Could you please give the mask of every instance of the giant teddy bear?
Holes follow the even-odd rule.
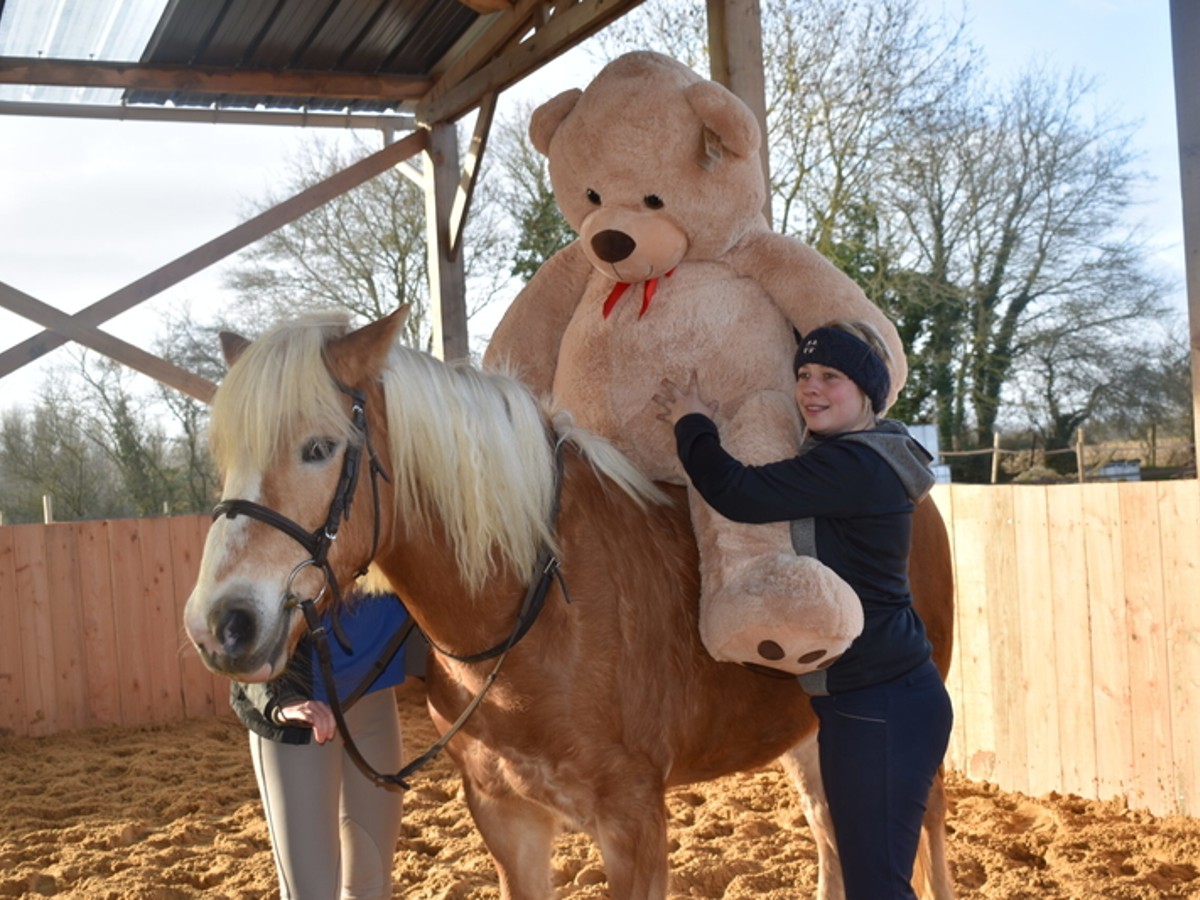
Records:
[[[725,446],[743,462],[764,463],[796,454],[799,434],[792,365],[797,335],[835,319],[868,320],[883,333],[894,351],[891,400],[907,374],[896,330],[848,277],[800,241],[770,231],[763,214],[766,192],[757,119],[733,93],[668,57],[636,51],[608,63],[585,89],[562,92],[535,110],[528,129],[533,145],[547,157],[555,199],[579,237],[543,265],[514,301],[493,334],[484,362],[490,366],[506,366],[573,416],[578,425],[610,438],[652,479],[687,484],[674,450],[673,432],[652,400],[664,377],[684,385],[694,371],[705,399],[719,403],[717,417]],[[797,675],[831,665],[862,629],[861,605],[849,586],[814,558],[797,553],[789,523],[746,525],[725,520],[689,488],[689,504],[700,556],[701,582],[700,633],[709,653],[717,659]]]

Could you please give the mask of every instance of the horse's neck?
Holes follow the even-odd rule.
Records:
[[[452,549],[443,541],[431,537],[442,533],[439,525],[419,535],[395,535],[376,554],[375,563],[404,600],[411,615],[432,643],[452,654],[466,656],[486,650],[506,639],[513,626],[523,595],[525,578],[509,572],[502,572],[487,582],[482,591],[473,592],[460,577]]]

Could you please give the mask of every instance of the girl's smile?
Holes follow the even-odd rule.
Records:
[[[809,430],[815,434],[829,435],[871,428],[874,424],[874,417],[869,400],[856,383],[839,370],[814,363],[807,363],[798,370],[795,394],[798,407]]]

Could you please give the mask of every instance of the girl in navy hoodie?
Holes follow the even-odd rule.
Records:
[[[832,323],[801,337],[795,359],[795,396],[806,430],[798,456],[761,466],[746,466],[722,449],[714,407],[703,400],[694,375],[685,390],[666,380],[654,400],[663,410],[660,418],[674,425],[678,455],[697,492],[722,516],[743,523],[791,522],[796,552],[818,558],[854,588],[864,608],[864,630],[841,658],[823,670],[799,677],[819,718],[818,740],[822,777],[834,824],[848,900],[915,898],[910,882],[929,790],[945,753],[952,722],[951,701],[933,661],[923,625],[914,608],[907,578],[912,511],[934,482],[929,456],[900,423],[880,418],[890,389],[886,346],[874,329],[863,323]]]

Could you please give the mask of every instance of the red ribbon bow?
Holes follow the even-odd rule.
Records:
[[[631,283],[617,282],[603,304],[603,317],[608,318],[618,300]],[[648,279],[644,284],[643,299],[638,318],[643,318],[657,289],[659,278]],[[675,268],[666,273],[665,278],[673,275]]]

